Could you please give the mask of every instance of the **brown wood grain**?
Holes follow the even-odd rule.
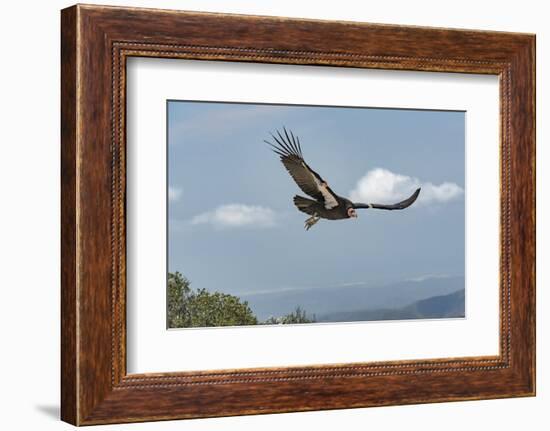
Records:
[[[246,414],[315,410],[535,395],[535,192],[534,91],[535,36],[524,34],[244,16],[78,5],[62,11],[62,104],[62,299],[62,419],[76,425]],[[126,58],[136,56],[311,65],[494,74],[500,76],[501,134],[501,211],[500,354],[496,357],[441,358],[428,360],[277,368],[126,375],[125,322],[126,273],[125,244],[126,143],[125,138]]]
[[[61,335],[61,417],[72,423],[77,422],[77,388],[76,315],[77,304],[76,296],[76,145],[76,9],[72,8],[62,13],[61,42],[61,159],[61,252],[62,257],[61,276],[61,312],[62,316]]]

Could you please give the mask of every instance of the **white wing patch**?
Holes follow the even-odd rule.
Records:
[[[326,209],[331,209],[336,207],[339,205],[337,199],[329,192],[327,184],[320,181],[314,174],[310,172],[310,173],[314,180],[317,187],[321,193],[324,199],[324,205]],[[302,164],[305,169],[309,171],[303,162]]]
[[[338,206],[338,202],[333,195],[329,192],[326,184],[324,185],[319,185],[319,188],[324,198],[325,202],[325,208],[327,209],[331,209],[337,206]],[[317,179],[316,182],[318,182]]]

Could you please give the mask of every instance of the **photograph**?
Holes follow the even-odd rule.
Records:
[[[466,318],[465,253],[465,139],[466,113],[462,111],[343,106],[326,106],[206,101],[167,100],[167,246],[166,309],[167,329],[355,322]]]

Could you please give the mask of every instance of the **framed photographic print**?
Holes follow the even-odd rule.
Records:
[[[81,5],[62,10],[62,420],[81,425],[527,396],[535,395],[535,236],[534,35],[521,34]]]

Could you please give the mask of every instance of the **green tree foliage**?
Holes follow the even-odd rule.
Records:
[[[311,318],[307,316],[307,312],[298,305],[293,312],[281,317],[271,317],[264,321],[263,324],[271,325],[276,324],[288,324],[311,323],[317,322],[314,314]]]
[[[194,292],[190,287],[190,282],[178,272],[169,274],[168,279],[168,326],[172,328],[191,327],[254,325],[259,323],[246,301],[241,302],[240,298],[235,296],[218,292],[211,293],[202,288]]]
[[[218,292],[210,293],[204,289],[200,289],[191,297],[188,306],[189,326],[194,327],[223,326],[256,325],[258,322],[246,300],[242,302],[239,298],[235,296]]]
[[[307,317],[307,314],[305,310],[298,305],[295,310],[288,314],[282,317],[281,322],[283,324],[311,323],[315,323],[315,315],[311,318]]]
[[[271,317],[263,322],[259,322],[246,301],[242,301],[236,296],[218,292],[209,292],[205,289],[191,290],[190,281],[179,272],[168,273],[167,311],[169,328],[229,326],[253,325],[262,324],[288,324],[315,323],[315,315],[308,317],[304,309],[298,306],[290,313],[281,317]]]
[[[185,327],[187,322],[188,308],[189,299],[192,293],[189,280],[180,273],[168,273],[167,311],[168,321],[168,327],[175,328]]]

